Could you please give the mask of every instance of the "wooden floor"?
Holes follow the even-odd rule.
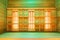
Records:
[[[0,34],[0,40],[60,40],[60,33],[51,33],[39,32],[5,32],[7,33]]]
[[[60,38],[0,38],[0,40],[60,40]]]

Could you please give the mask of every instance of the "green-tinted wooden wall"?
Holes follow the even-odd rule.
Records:
[[[6,11],[7,7],[7,0],[0,0],[0,33],[3,33],[6,29],[6,16],[7,12],[6,14],[7,10]]]
[[[9,0],[9,4],[8,7],[11,8],[51,8],[55,7],[55,0]]]
[[[56,9],[57,17],[57,29],[59,33],[60,31],[60,0],[56,0],[56,4],[54,5],[56,5]]]

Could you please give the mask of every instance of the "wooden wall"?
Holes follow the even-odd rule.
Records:
[[[56,0],[56,7],[57,19],[57,31],[60,32],[60,0]]]
[[[54,8],[55,6],[55,0],[9,0],[9,1],[8,5],[9,3],[8,8],[52,8],[50,7]]]
[[[3,33],[6,29],[6,13],[7,15],[6,11],[7,5],[7,0],[0,0],[0,33]]]

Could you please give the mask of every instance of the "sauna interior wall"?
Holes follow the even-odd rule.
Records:
[[[55,0],[9,0],[8,7],[9,8],[54,8],[55,6]]]
[[[45,9],[33,9],[34,11],[33,12],[35,21],[33,21],[35,22],[31,24],[34,24],[35,28],[34,27],[35,31],[56,31],[56,10],[54,9],[48,9],[47,11],[49,15],[47,16],[49,19],[47,20],[51,20],[47,23],[44,22],[46,22],[45,18],[46,16],[44,15],[46,14],[45,11],[46,13]],[[17,31],[30,31],[28,30],[29,28],[28,29],[30,22],[29,24],[29,19],[28,21],[30,11],[29,10],[31,9],[17,9],[18,11],[17,10],[18,14],[17,12],[19,20],[18,23],[19,21],[19,27],[18,25],[19,29],[18,27]],[[14,29],[12,25],[13,25],[12,20],[12,13],[13,15],[15,11],[12,11],[15,9],[8,9],[7,14],[7,31],[13,31],[12,29]],[[48,24],[50,26],[47,26],[51,28],[45,29],[45,25]],[[15,29],[14,32],[15,31],[16,31]],[[9,14],[8,15],[8,13],[9,13]],[[33,27],[33,26],[32,25],[32,27]]]
[[[6,14],[7,10],[6,12],[7,6],[7,0],[0,0],[0,33],[3,33],[6,29],[6,24],[7,26],[6,21],[6,16],[7,12]]]
[[[56,7],[57,19],[57,29],[59,33],[60,31],[60,0],[56,0]]]
[[[18,31],[28,31],[28,26],[29,28],[28,23],[29,25],[28,20],[28,15],[29,17],[28,13],[29,15],[29,10],[31,10],[31,8],[34,10],[34,12],[33,10],[35,22],[33,24],[35,25],[35,29],[34,27],[35,31],[56,31],[56,26],[57,28],[56,21],[56,13],[55,0],[9,0],[7,12],[7,31],[12,31],[12,24],[13,26],[12,19],[12,14],[14,14],[13,10],[15,10],[15,9],[19,11],[17,11],[18,13],[19,23],[19,27]],[[49,15],[48,17],[52,20],[49,20],[52,22],[46,23],[45,22],[45,16],[46,18],[45,13],[48,12],[49,12],[50,17]],[[50,29],[45,29],[45,24],[46,24],[50,25]],[[36,9],[33,8],[40,8],[35,10]],[[15,29],[14,31],[16,31]],[[27,9],[26,10],[26,8],[27,8]],[[47,8],[49,9],[46,9]],[[46,12],[46,10],[47,10],[47,11]]]

